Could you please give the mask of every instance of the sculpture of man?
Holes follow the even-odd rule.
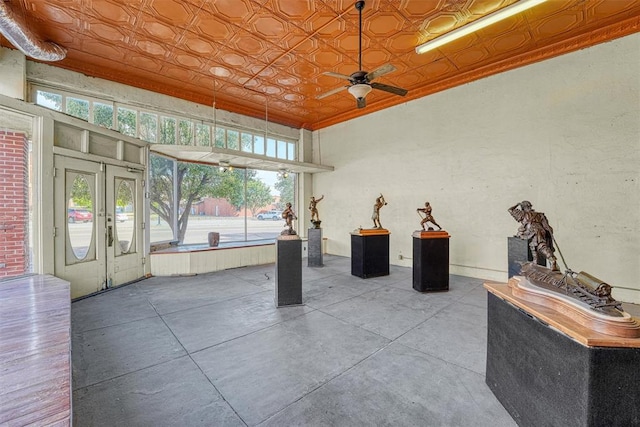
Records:
[[[309,206],[309,209],[311,213],[311,222],[317,221],[321,221],[319,219],[318,211],[316,205],[324,198],[323,194],[319,199],[315,199],[314,195],[313,197],[312,195]]]
[[[423,230],[425,230],[425,223],[430,222],[436,226],[437,226],[439,230],[441,230],[441,226],[439,226],[433,217],[431,213],[432,211],[432,207],[431,207],[429,202],[425,202],[425,207],[423,208],[417,208],[418,213],[419,212],[423,212],[425,213],[425,217],[421,220],[420,224]],[[431,226],[430,229],[432,229]]]
[[[297,219],[297,218],[294,211],[293,211],[291,203],[287,203],[286,205],[286,209],[283,211],[282,216],[285,220],[285,227],[288,227],[288,233],[291,234],[296,234],[294,230],[293,229],[293,220]]]
[[[538,264],[538,254],[542,254],[550,263],[552,270],[558,271],[557,261],[554,254],[555,250],[553,244],[553,230],[548,221],[544,213],[537,212],[532,209],[532,204],[528,201],[522,201],[507,210],[515,220],[521,223],[516,236],[529,242],[534,264]]]
[[[373,207],[372,219],[374,224],[374,228],[378,228],[380,229],[382,228],[379,217],[379,212],[381,207],[387,204],[382,194],[379,194],[381,195],[377,198]]]

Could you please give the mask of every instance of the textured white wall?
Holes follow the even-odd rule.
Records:
[[[25,55],[19,51],[0,47],[0,77],[0,94],[13,98],[23,100],[25,99],[25,76],[26,62]]]
[[[412,257],[411,233],[420,227],[416,209],[430,200],[434,217],[451,235],[450,250],[451,272],[480,278],[507,281],[507,239],[519,228],[506,209],[521,200],[530,200],[537,211],[545,212],[555,230],[555,237],[571,269],[588,272],[617,287],[614,296],[623,301],[640,302],[640,39],[638,34],[484,79],[314,132],[314,162],[332,165],[336,171],[314,175],[313,193],[327,195],[320,208],[328,253],[350,256],[350,231],[361,225],[370,229],[373,200],[382,192],[390,204],[381,210],[382,225],[391,231],[390,250],[392,264],[410,266],[411,260],[399,260],[398,255]]]

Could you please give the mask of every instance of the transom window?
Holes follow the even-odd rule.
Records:
[[[37,104],[87,121],[151,143],[178,145],[185,145],[222,148],[280,159],[296,161],[296,142],[270,138],[265,139],[265,135],[256,133],[249,130],[235,128],[201,120],[144,109],[111,101],[34,86],[34,97],[33,101]]]

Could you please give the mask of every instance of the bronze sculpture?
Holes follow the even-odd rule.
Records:
[[[315,199],[314,195],[313,197],[312,195],[309,206],[309,209],[311,213],[311,218],[310,220],[316,229],[320,228],[320,224],[321,222],[319,218],[317,207],[317,203],[324,199],[324,195],[322,195],[319,199]]]
[[[297,234],[295,230],[293,230],[293,220],[297,219],[296,215],[292,208],[292,203],[286,203],[286,209],[283,211],[282,216],[285,220],[285,227],[288,227],[288,229],[282,231],[281,235],[295,235]]]
[[[440,230],[442,229],[440,225],[436,222],[431,213],[432,212],[432,208],[429,202],[427,201],[424,208],[417,208],[417,212],[423,212],[425,213],[425,217],[421,219],[420,226],[421,224],[422,230],[425,230],[425,223],[429,222],[438,227],[439,231]],[[429,227],[429,230],[433,230],[433,227]]]
[[[524,240],[528,240],[533,259],[533,263],[537,264],[539,254],[542,254],[549,262],[552,270],[559,271],[556,258],[554,254],[555,251],[553,243],[553,230],[548,221],[544,213],[534,211],[530,202],[525,200],[509,208],[508,211],[515,220],[521,223],[516,236]]]
[[[373,228],[382,229],[382,228],[379,217],[379,212],[381,207],[387,205],[387,203],[384,198],[384,197],[381,193],[380,195],[376,200],[373,207],[372,219],[374,224]]]

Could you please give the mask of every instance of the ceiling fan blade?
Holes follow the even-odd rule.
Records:
[[[322,99],[329,96],[339,92],[349,87],[348,85],[346,86],[339,87],[324,93],[316,96],[316,99]]]
[[[372,83],[370,84],[372,88],[388,92],[394,94],[402,96],[404,96],[409,92],[405,89],[404,89],[384,84],[378,83]]]
[[[371,81],[385,74],[395,71],[397,69],[391,64],[386,64],[367,74],[366,78],[370,81]]]
[[[366,99],[364,98],[357,98],[357,108],[365,108],[366,106]]]
[[[343,74],[332,72],[325,72],[321,74],[325,75],[330,76],[342,79],[351,80],[351,76],[348,76]]]

